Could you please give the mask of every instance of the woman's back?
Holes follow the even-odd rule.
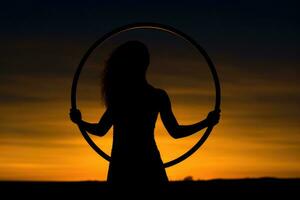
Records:
[[[160,107],[160,90],[154,88],[147,84],[137,88],[137,87],[133,90],[123,92],[123,99],[111,109],[114,129],[113,134],[112,160],[110,164],[108,179],[111,182],[125,182],[130,180],[140,182],[144,181],[157,183],[167,182],[167,178],[154,138],[155,121],[156,122]]]

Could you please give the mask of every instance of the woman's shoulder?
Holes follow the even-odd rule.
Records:
[[[160,88],[156,88],[152,86],[150,86],[151,88],[152,103],[153,102],[158,106],[160,110],[162,109],[170,106],[170,100],[168,95],[166,91]]]
[[[166,91],[160,88],[156,88],[152,86],[151,85],[152,89],[152,90],[156,97],[160,97],[158,98],[163,99],[168,98],[168,95]]]

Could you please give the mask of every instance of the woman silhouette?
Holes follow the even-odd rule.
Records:
[[[163,123],[170,135],[175,138],[181,138],[195,133],[208,126],[217,124],[219,120],[219,111],[213,111],[208,114],[207,118],[195,124],[189,125],[179,125],[172,111],[170,101],[167,94],[164,90],[155,88],[148,83],[146,79],[146,71],[149,64],[149,53],[147,47],[142,43],[138,41],[128,41],[115,49],[112,53],[106,64],[102,81],[102,94],[106,106],[106,110],[99,122],[94,124],[83,121],[79,110],[71,110],[70,115],[71,120],[93,135],[104,136],[113,125],[113,143],[107,181],[115,186],[134,185],[139,185],[143,183],[155,187],[169,182],[157,147],[154,138],[154,127],[159,113]]]

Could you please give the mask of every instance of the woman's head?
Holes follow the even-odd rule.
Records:
[[[128,41],[115,49],[110,56],[110,57],[107,62],[107,66],[105,67],[113,67],[121,71],[129,71],[134,73],[137,72],[145,72],[149,64],[149,53],[147,47],[142,43],[138,41]]]
[[[150,59],[148,49],[144,43],[137,41],[128,41],[115,49],[111,54],[108,60],[107,60],[102,79],[102,93],[105,103],[107,106],[112,103],[113,99],[118,96],[123,95],[131,89],[131,88],[139,85],[145,83],[146,77],[146,71],[148,67]]]

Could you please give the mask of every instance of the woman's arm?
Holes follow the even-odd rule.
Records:
[[[103,136],[108,132],[112,125],[112,119],[111,114],[109,110],[106,110],[105,112],[98,123],[92,123],[86,122],[82,120],[81,114],[79,110],[73,110],[71,109],[70,113],[70,117],[72,121],[82,128],[84,129],[91,134],[98,136]]]
[[[214,125],[218,123],[219,119],[219,111],[214,111],[209,113],[207,118],[197,123],[190,125],[179,125],[172,111],[170,99],[165,91],[161,91],[161,106],[162,104],[160,111],[161,118],[163,123],[170,135],[174,138],[180,138],[188,136],[193,134],[209,126],[210,125]]]

